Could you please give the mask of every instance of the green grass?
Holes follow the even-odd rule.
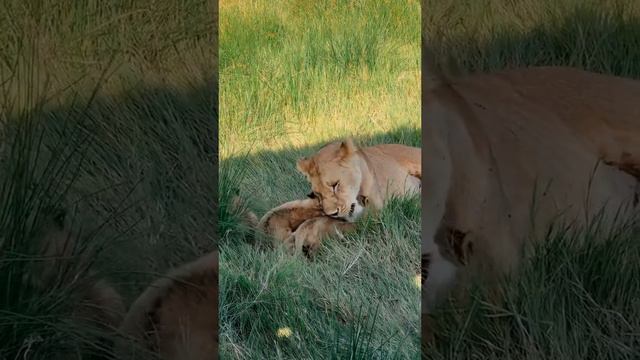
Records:
[[[329,141],[351,136],[361,145],[391,142],[420,146],[420,85],[419,5],[418,1],[224,1],[220,2],[220,194],[220,351],[222,359],[414,359],[419,357],[419,290],[412,285],[419,268],[420,199],[397,199],[388,205],[381,219],[361,222],[357,231],[344,240],[330,239],[323,243],[319,256],[313,261],[253,243],[239,213],[230,208],[230,199],[237,193],[248,202],[246,207],[260,215],[283,202],[305,197],[310,186],[294,167],[297,158],[310,154]],[[277,338],[276,332],[282,326],[293,330],[290,338]]]
[[[105,336],[95,326],[71,318],[82,290],[97,277],[105,277],[123,295],[127,306],[158,274],[216,247],[215,202],[216,193],[213,101],[214,97],[215,49],[213,8],[205,1],[119,1],[115,2],[23,1],[6,0],[0,3],[0,138],[0,332],[0,359],[111,358],[110,343],[97,341]],[[40,260],[36,245],[49,237],[46,219],[61,208],[67,208],[69,225],[79,240],[74,254],[90,257],[88,266],[75,257],[56,269],[57,279],[77,275],[77,281],[51,282],[42,287],[29,286],[25,279],[39,276]]]
[[[639,224],[622,223],[613,231],[602,231],[573,229],[550,236],[549,241],[533,249],[521,272],[503,285],[507,296],[501,305],[492,304],[481,290],[474,290],[469,304],[446,304],[435,317],[436,344],[427,351],[432,359],[640,359],[640,230]],[[449,59],[463,70],[474,72],[534,65],[568,65],[599,72],[640,79],[640,3],[625,1],[538,0],[504,2],[444,1],[426,0],[425,26],[427,42],[440,57]]]
[[[636,78],[640,77],[640,63],[636,60],[640,55],[640,20],[640,3],[634,1],[612,0],[563,0],[559,1],[545,0],[538,1],[528,0],[505,2],[493,0],[487,2],[463,1],[451,1],[424,0],[426,10],[424,22],[429,45],[438,56],[448,58],[463,69],[473,72],[536,65],[558,65],[573,66],[593,71]]]

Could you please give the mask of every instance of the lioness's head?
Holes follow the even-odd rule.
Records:
[[[328,144],[311,157],[298,159],[297,169],[306,176],[311,185],[312,192],[309,197],[317,199],[320,203],[325,214],[333,218],[353,222],[363,213],[363,200],[359,200],[359,194],[362,182],[362,174],[358,163],[357,148],[351,139]]]

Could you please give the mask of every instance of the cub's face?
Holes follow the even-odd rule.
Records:
[[[318,200],[323,210],[324,214],[330,217],[354,223],[362,214],[365,200],[359,195],[362,179],[362,174],[357,163],[356,149],[351,140],[347,140],[343,142],[332,143],[321,149],[311,157],[298,160],[297,165],[298,170],[306,176],[311,186],[310,197]]]

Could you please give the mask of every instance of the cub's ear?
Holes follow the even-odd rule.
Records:
[[[365,207],[368,206],[369,202],[369,201],[368,197],[362,195],[358,195],[357,198],[357,200],[361,206]]]
[[[351,138],[346,138],[341,144],[339,150],[339,156],[343,159],[348,157],[357,151],[357,148]]]
[[[305,157],[304,157],[297,160],[296,165],[298,171],[307,176],[309,176],[311,161]]]

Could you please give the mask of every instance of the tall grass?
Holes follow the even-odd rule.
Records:
[[[420,96],[419,2],[415,1],[225,1],[220,1],[220,195],[220,325],[221,357],[225,359],[409,359],[419,357],[419,292],[413,280],[418,271],[420,208],[418,199],[397,199],[384,211],[382,219],[363,222],[358,230],[344,241],[330,239],[324,243],[317,259],[311,261],[254,243],[240,213],[229,206],[232,197],[237,194],[247,201],[246,207],[260,215],[282,202],[305,197],[310,186],[294,167],[296,159],[315,151],[326,142],[352,135],[361,146],[389,142],[420,146]],[[292,332],[290,337],[277,337],[277,329],[288,326]]]
[[[7,0],[0,4],[0,134],[0,335],[0,358],[112,358],[109,340],[115,329],[105,329],[72,316],[83,291],[98,278],[106,278],[129,304],[157,274],[215,247],[215,174],[213,90],[215,57],[213,8],[206,1],[190,0],[179,2],[133,1],[106,2],[24,1]],[[57,214],[65,208],[67,213],[65,225],[78,241],[71,258],[54,268],[57,280],[34,286],[41,277],[43,259],[38,246],[55,236]]]
[[[533,65],[561,65],[578,67],[593,71],[636,78],[640,76],[640,65],[637,59],[640,54],[640,38],[637,34],[639,30],[640,3],[634,1],[612,0],[570,0],[554,1],[550,0],[505,2],[497,1],[480,2],[468,1],[444,1],[424,0],[426,15],[424,21],[429,45],[437,55],[449,58],[462,68],[472,72]]]
[[[621,222],[614,230],[574,229],[556,233],[531,251],[521,271],[503,284],[506,295],[504,302],[496,306],[482,290],[474,290],[469,304],[446,304],[435,317],[436,342],[427,350],[426,357],[436,359],[636,359],[640,357],[640,245],[640,226],[636,223]],[[424,0],[426,15],[424,21],[427,41],[437,54],[471,73],[534,65],[561,65],[578,67],[593,71],[635,78],[640,77],[640,3],[624,1],[581,1],[573,0],[551,1],[438,1]]]
[[[349,134],[367,135],[387,132],[402,126],[417,127],[420,107],[417,91],[420,77],[419,68],[419,4],[414,1],[387,1],[323,2],[313,3],[291,0],[274,3],[262,1],[222,1],[220,21],[220,83],[221,99],[220,130],[221,155],[223,159],[249,148],[253,150],[267,149],[274,150],[324,141]]]

